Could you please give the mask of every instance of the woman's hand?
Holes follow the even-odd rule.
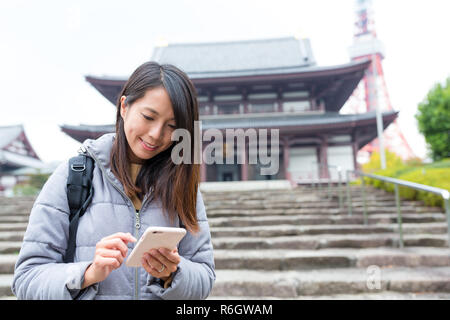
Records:
[[[144,254],[141,261],[144,268],[149,274],[164,281],[168,279],[172,273],[176,271],[181,259],[176,248],[174,250],[170,250],[165,248],[160,248],[157,250],[153,249],[148,252]]]
[[[82,289],[83,289],[95,283],[105,280],[113,270],[120,267],[127,255],[128,250],[127,246],[128,242],[136,242],[136,239],[129,233],[125,233],[119,232],[106,237],[100,240],[96,245],[95,257],[92,264],[86,269]]]

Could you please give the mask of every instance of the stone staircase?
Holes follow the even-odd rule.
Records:
[[[442,209],[424,206],[421,202],[403,201],[401,205],[403,222],[404,248],[399,248],[399,242],[396,206],[394,196],[381,190],[367,188],[368,224],[364,226],[362,194],[359,187],[352,187],[353,210],[352,215],[348,215],[346,206],[339,211],[338,189],[333,187],[329,200],[326,189],[320,190],[300,186],[291,190],[267,190],[228,192],[203,192],[213,240],[217,279],[209,299],[450,299],[450,251],[448,241],[446,217]]]
[[[22,241],[28,222],[29,215],[35,199],[34,197],[16,197],[12,198],[0,197],[0,299],[15,299],[11,291],[11,286],[14,270],[14,266],[21,247]]]
[[[405,248],[399,248],[399,240],[395,199],[392,195],[376,189],[367,189],[368,213],[368,224],[364,226],[362,198],[359,187],[352,187],[353,213],[349,217],[346,208],[339,210],[338,189],[333,186],[330,199],[325,191],[300,186],[294,189],[272,190],[202,191],[210,224],[215,258],[217,279],[209,299],[421,299],[450,299],[450,249],[448,245],[447,222],[442,209],[424,206],[421,202],[402,201],[403,232]],[[34,199],[24,198],[0,198],[0,298],[5,299],[14,299],[10,289],[14,267]]]

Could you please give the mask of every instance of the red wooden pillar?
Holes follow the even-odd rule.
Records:
[[[283,155],[284,171],[285,179],[286,179],[292,182],[292,177],[288,169],[289,165],[289,137],[285,136],[283,138]]]

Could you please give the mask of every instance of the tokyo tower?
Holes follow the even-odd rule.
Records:
[[[381,41],[377,38],[373,16],[372,0],[356,0],[356,16],[355,29],[352,46],[349,49],[350,57],[352,61],[364,59],[370,59],[372,63],[366,72],[364,77],[349,99],[347,110],[352,113],[358,113],[375,111],[378,106],[380,112],[393,110],[390,100],[381,63],[385,55],[384,47]],[[412,150],[400,129],[396,119],[383,133],[383,142],[385,149],[395,153],[405,160],[415,156]],[[373,152],[379,150],[379,144],[378,139],[375,139],[359,151],[358,158],[365,158]]]

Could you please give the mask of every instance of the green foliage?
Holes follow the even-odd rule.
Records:
[[[48,179],[50,175],[51,174],[46,174],[39,173],[35,174],[31,174],[29,175],[30,179],[29,182],[30,186],[34,187],[40,190]]]
[[[405,163],[398,157],[388,152],[386,155],[387,163],[387,169],[383,170],[373,170],[379,162],[379,154],[374,152],[369,162],[363,168],[364,172],[372,173],[377,175],[386,176],[444,189],[450,190],[450,159],[445,159],[442,161],[424,165],[417,159]],[[444,206],[441,196],[426,192],[404,187],[399,187],[400,196],[405,199],[418,200],[422,200],[426,204],[432,206]],[[394,185],[390,183],[386,183],[376,179],[364,178],[365,183],[390,192],[394,192]]]
[[[450,168],[450,158],[446,158],[448,159],[444,159],[441,161],[437,162],[426,165],[426,168]]]
[[[29,179],[25,182],[14,186],[13,191],[14,195],[19,196],[34,196],[38,195],[43,186],[48,179],[50,175],[51,174],[47,174],[38,173],[34,174],[30,174],[28,175]]]
[[[39,194],[40,191],[41,190],[28,184],[20,184],[15,186],[14,185],[13,192],[15,196],[35,196]]]
[[[400,170],[405,167],[403,161],[398,155],[393,152],[387,150],[385,151],[386,165],[387,169],[385,170],[392,170],[390,169]],[[380,153],[376,151],[374,152],[373,152],[368,163],[364,164],[362,167],[363,171],[369,173],[373,173],[373,172],[381,170]]]
[[[419,130],[425,137],[426,141],[430,147],[432,158],[436,161],[450,156],[450,77],[447,78],[445,86],[443,86],[439,83],[434,86],[428,93],[426,98],[423,102],[419,104],[418,111],[416,115]]]
[[[414,182],[440,188],[445,189],[450,191],[450,168],[422,168],[407,173],[398,177],[400,179]],[[442,206],[443,202],[441,197],[427,192],[412,190],[414,191],[409,190],[399,194],[406,197],[406,198],[413,199],[423,200],[427,205],[436,206]]]

